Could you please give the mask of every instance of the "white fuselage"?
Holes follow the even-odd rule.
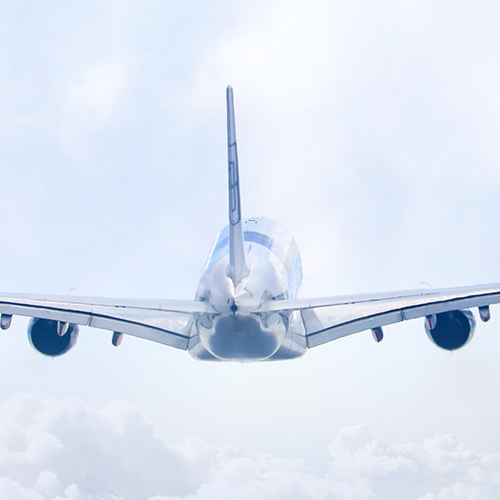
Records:
[[[301,261],[297,246],[290,234],[280,224],[269,218],[262,217],[244,220],[243,234],[246,262],[249,268],[249,274],[235,285],[228,275],[229,257],[229,231],[227,227],[221,232],[211,251],[196,293],[196,300],[206,301],[210,305],[213,312],[199,316],[193,325],[189,348],[190,354],[197,359],[254,361],[296,358],[304,354],[306,349],[301,318],[295,314],[259,313],[258,309],[265,301],[296,298],[302,279]]]

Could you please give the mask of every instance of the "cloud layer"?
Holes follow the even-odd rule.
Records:
[[[156,437],[153,427],[138,407],[124,401],[113,401],[98,409],[75,399],[41,399],[33,395],[19,394],[0,404],[0,499],[18,500],[148,499],[152,500],[273,499],[299,500],[401,498],[424,500],[482,500],[500,494],[500,454],[479,454],[460,443],[450,435],[438,435],[425,439],[423,443],[390,444],[376,438],[368,425],[354,426],[341,429],[329,447],[331,458],[326,475],[322,475],[307,466],[303,460],[294,460],[270,455],[246,456],[232,446],[214,447],[197,437],[188,437],[179,445],[167,445]]]

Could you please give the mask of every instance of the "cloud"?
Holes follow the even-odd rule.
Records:
[[[137,407],[123,401],[116,401],[99,408],[90,407],[74,399],[57,400],[53,399],[42,400],[30,395],[17,395],[4,402],[0,408],[0,469],[4,480],[17,482],[20,488],[31,488],[44,498],[52,498],[54,493],[63,494],[65,498],[81,498],[72,489],[74,484],[85,498],[111,498],[115,495],[126,498],[143,498],[165,489],[178,494],[186,492],[195,487],[189,480],[195,468],[180,452],[165,446],[153,436],[153,430]],[[11,498],[9,491],[15,486],[8,481],[1,493]],[[19,493],[18,498],[25,498]]]
[[[390,445],[373,436],[367,425],[355,427],[348,427],[341,430],[328,449],[335,460],[331,464],[331,477],[338,481],[348,481],[355,484],[362,483],[369,484],[372,491],[378,497],[394,497],[396,492],[400,496],[407,492],[412,492],[414,498],[421,500],[442,499],[474,499],[491,498],[492,494],[500,492],[500,454],[478,454],[461,444],[451,435],[438,435],[425,439],[423,444],[402,444]]]
[[[315,500],[334,499],[365,500],[379,498],[414,498],[420,500],[480,500],[500,493],[500,454],[480,454],[473,451],[450,435],[440,435],[428,438],[423,443],[389,444],[376,437],[368,425],[346,427],[340,430],[329,447],[331,458],[326,474],[319,474],[302,461],[265,454],[250,458],[231,446],[212,447],[199,437],[188,437],[180,444],[172,446],[155,437],[154,429],[138,407],[125,401],[114,401],[98,408],[86,405],[75,399],[42,399],[31,395],[19,394],[4,401],[0,406],[0,499],[18,500],[73,500],[104,499],[109,500],[147,498],[151,500],[271,499],[276,500]]]

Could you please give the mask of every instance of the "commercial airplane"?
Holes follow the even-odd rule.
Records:
[[[295,241],[281,225],[267,217],[242,219],[233,97],[232,87],[227,87],[228,182],[229,186],[229,224],[221,232],[211,250],[194,299],[189,301],[113,299],[86,297],[0,294],[0,327],[5,330],[11,325],[13,315],[32,317],[27,332],[32,346],[41,353],[52,357],[64,354],[76,344],[80,325],[112,331],[112,344],[118,347],[124,335],[136,336],[187,351],[196,359],[203,360],[244,362],[299,358],[310,348],[365,330],[371,330],[374,338],[379,343],[383,337],[382,326],[422,317],[427,335],[439,347],[451,351],[463,347],[474,336],[475,320],[470,308],[477,307],[480,320],[490,320],[490,304],[500,303],[500,284],[431,290],[415,290],[298,300],[297,295],[302,279],[301,259]]]

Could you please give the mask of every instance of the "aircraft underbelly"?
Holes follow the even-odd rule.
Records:
[[[282,321],[278,321],[267,329],[256,315],[250,314],[249,315],[221,316],[214,321],[212,328],[208,329],[200,325],[199,330],[200,341],[211,354],[220,360],[229,360],[254,361],[266,359],[273,355],[280,348],[286,333],[286,328]]]

